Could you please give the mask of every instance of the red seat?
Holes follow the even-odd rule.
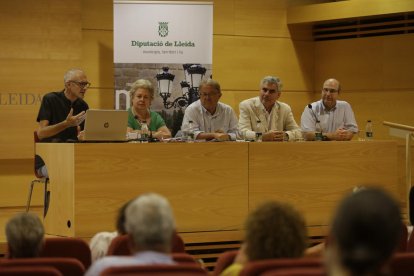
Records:
[[[63,276],[61,272],[55,268],[46,266],[26,267],[1,267],[0,265],[0,276]]]
[[[283,268],[314,268],[323,268],[323,263],[322,258],[314,258],[308,257],[310,258],[293,258],[273,259],[263,260],[250,262],[245,265],[240,274],[241,276],[245,276],[260,275],[268,271]]]
[[[213,273],[214,276],[220,275],[226,268],[232,264],[233,264],[235,258],[238,253],[238,250],[230,250],[232,251],[227,251],[220,254],[217,260]]]
[[[112,255],[121,256],[132,255],[132,253],[129,235],[122,235],[114,238],[111,243],[108,249],[107,256]],[[174,233],[172,241],[172,252],[175,253],[185,253],[184,243],[181,237],[175,232]]]
[[[392,257],[391,262],[391,267],[392,275],[397,276],[410,276],[414,275],[414,253],[410,252],[406,252],[404,253],[397,253]]]
[[[147,276],[161,275],[170,276],[207,276],[208,272],[199,266],[190,264],[179,264],[177,265],[149,265],[133,266],[115,267],[111,267],[104,270],[101,274],[101,276],[130,276],[134,275]]]
[[[79,238],[65,237],[59,237],[55,238],[49,238],[45,239],[44,245],[40,254],[40,257],[55,257],[74,258],[79,260],[87,270],[91,264],[91,252],[89,246],[87,242]]]
[[[414,230],[413,230],[410,235],[408,239],[407,246],[407,252],[414,252]]]
[[[179,263],[183,263],[196,264],[200,265],[194,257],[189,254],[185,253],[172,253],[172,257],[175,262]]]
[[[327,275],[327,274],[324,268],[319,267],[315,267],[309,268],[305,267],[307,268],[298,268],[280,269],[270,270],[260,275],[265,276],[323,276]]]
[[[407,251],[408,241],[407,243],[408,237],[408,232],[407,227],[406,225],[402,223],[401,226],[401,233],[400,242],[397,249],[398,252],[405,252]]]
[[[5,260],[0,263],[1,270],[5,267],[37,267],[41,266],[42,267],[47,266],[55,268],[60,271],[63,276],[83,276],[85,272],[85,268],[79,260],[71,258],[42,258],[32,258],[10,259]]]

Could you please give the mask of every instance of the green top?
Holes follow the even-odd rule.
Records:
[[[150,115],[151,121],[150,119],[150,124],[148,127],[150,131],[157,131],[160,127],[165,126],[165,123],[162,117],[156,112],[150,111]],[[129,127],[135,130],[140,130],[141,126],[135,118],[134,113],[133,115],[132,111],[130,107],[128,110],[128,127]]]

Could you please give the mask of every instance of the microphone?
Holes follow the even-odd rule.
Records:
[[[308,107],[311,111],[314,117],[316,122],[319,122],[319,120],[314,112],[314,111],[311,104],[306,105],[308,106]]]
[[[311,111],[315,119],[315,140],[318,141],[323,141],[324,139],[321,126],[320,127],[320,122],[313,109],[311,104],[308,104],[308,107]]]

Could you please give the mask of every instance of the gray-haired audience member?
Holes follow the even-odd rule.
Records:
[[[345,198],[340,205],[335,216],[331,232],[331,239],[327,246],[327,264],[329,275],[388,275],[387,266],[392,255],[396,250],[400,242],[401,230],[402,225],[398,203],[389,195],[385,191],[375,188],[366,188],[358,191]]]
[[[231,140],[236,140],[237,134],[237,116],[231,107],[218,101],[222,95],[220,85],[217,81],[210,79],[201,81],[199,88],[200,99],[192,103],[186,108],[181,128],[182,131],[193,131],[195,139],[202,140],[202,139],[209,140],[215,139],[220,141]],[[193,129],[189,130],[189,121],[193,121]]]
[[[44,240],[44,228],[42,223],[40,219],[35,215],[31,213],[22,213],[14,216],[7,222],[5,230],[9,253],[9,258],[27,258],[38,257],[43,246]]]
[[[260,83],[260,89],[259,96],[242,101],[239,106],[240,116],[239,114],[238,130],[243,139],[254,140],[256,132],[262,132],[262,141],[273,141],[294,140],[301,137],[301,131],[294,118],[290,106],[285,103],[278,101],[281,95],[282,87],[282,82],[278,77],[268,76],[262,79]],[[260,121],[260,126],[257,122]]]
[[[126,220],[125,224],[127,232],[131,235],[133,247],[135,254],[131,256],[107,256],[95,262],[90,268],[85,275],[87,276],[98,275],[107,268],[115,266],[141,265],[158,264],[175,264],[170,255],[171,249],[171,241],[175,226],[172,210],[167,199],[160,195],[152,193],[148,193],[138,197],[129,204],[126,210]]]

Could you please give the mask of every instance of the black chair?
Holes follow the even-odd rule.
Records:
[[[50,195],[50,191],[48,191],[47,187],[49,182],[49,178],[41,175],[38,172],[36,168],[36,158],[41,158],[35,154],[34,161],[34,173],[36,177],[36,179],[32,180],[29,187],[29,193],[26,206],[26,212],[29,212],[30,208],[33,189],[35,183],[43,183],[44,185],[44,208],[43,217],[45,217],[47,213],[49,205]],[[36,142],[39,142],[40,140],[37,134],[37,131],[34,131],[34,146],[36,146]]]

